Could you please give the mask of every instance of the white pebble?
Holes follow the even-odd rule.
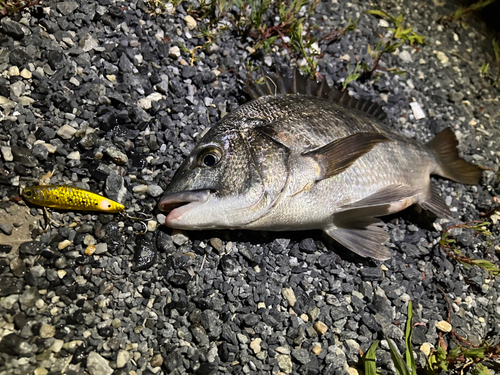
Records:
[[[413,112],[415,119],[418,120],[422,119],[426,117],[424,112],[422,108],[420,107],[419,103],[415,102],[411,102],[410,105],[411,108]]]

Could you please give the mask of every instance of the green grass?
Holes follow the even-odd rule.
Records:
[[[464,21],[465,18],[482,9],[494,2],[496,0],[480,0],[468,6],[461,6],[454,12],[449,15],[441,17],[439,21],[443,23],[455,22],[459,22],[463,28],[467,28],[467,24]]]
[[[219,30],[227,28],[244,38],[253,40],[253,47],[255,51],[262,50],[268,54],[275,45],[290,50],[298,59],[303,58],[306,62],[300,68],[311,77],[316,77],[318,51],[315,47],[316,39],[311,36],[312,29],[309,24],[309,20],[320,0],[280,0],[276,1],[268,0],[215,0],[210,3],[201,1],[199,10],[192,10],[197,16],[209,20],[209,27],[202,30],[202,35],[206,37],[211,41],[217,39]],[[230,27],[220,26],[222,21],[229,23]]]
[[[477,266],[484,269],[492,276],[500,276],[500,269],[487,259],[472,259],[464,256],[460,249],[455,245],[456,241],[450,232],[451,229],[458,228],[471,230],[475,231],[475,235],[482,235],[487,239],[492,236],[491,232],[487,229],[491,223],[484,221],[473,221],[466,223],[452,226],[443,231],[439,244],[442,250],[453,259],[461,263],[464,267],[469,268],[472,266]]]
[[[479,347],[474,347],[470,344],[466,347],[458,344],[452,349],[448,349],[441,338],[436,350],[435,348],[428,357],[425,368],[417,367],[414,358],[414,353],[412,345],[413,313],[412,301],[409,301],[407,311],[408,316],[405,328],[405,338],[406,348],[404,357],[402,357],[390,339],[385,337],[390,349],[391,358],[398,375],[413,375],[417,374],[430,375],[437,375],[443,372],[454,373],[464,373],[465,369],[471,365],[472,375],[490,375],[489,371],[485,364],[486,359],[498,360],[500,357],[500,344],[494,345],[490,345],[486,343]],[[364,372],[364,375],[379,375],[376,366],[376,351],[380,341],[375,341],[368,350],[361,358],[357,367]],[[459,337],[452,329],[452,338]]]
[[[0,15],[8,15],[20,12],[26,8],[40,4],[42,2],[39,0],[0,0]]]
[[[373,61],[371,68],[365,63],[362,64],[363,72],[356,77],[356,79],[368,79],[375,76],[377,71],[385,71],[399,75],[404,75],[406,72],[395,67],[384,69],[380,68],[379,64],[381,59],[384,54],[393,53],[399,48],[405,44],[408,44],[416,48],[417,44],[424,45],[426,37],[417,33],[410,27],[405,27],[403,15],[401,14],[395,17],[384,11],[380,10],[369,10],[365,13],[380,17],[392,23],[394,27],[387,29],[393,33],[391,37],[382,38],[377,42],[373,48],[369,45],[367,46],[367,50]],[[354,80],[352,76],[350,81]]]

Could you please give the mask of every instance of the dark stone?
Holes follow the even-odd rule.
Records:
[[[48,156],[49,153],[47,148],[41,144],[35,144],[32,149],[32,154],[39,160],[47,160]]]
[[[2,274],[6,272],[9,268],[9,260],[4,258],[0,258],[0,274]]]
[[[3,353],[10,355],[17,356],[21,355],[20,354],[20,345],[23,343],[24,339],[14,333],[4,336],[0,342],[0,352]]]
[[[57,70],[63,68],[65,59],[64,60],[64,55],[61,51],[53,50],[48,52],[47,57],[49,64],[52,68],[52,69]]]
[[[62,15],[66,16],[75,11],[75,10],[79,8],[79,4],[75,2],[69,1],[63,1],[65,2],[57,3],[57,8]]]
[[[23,258],[27,256],[39,255],[40,253],[46,246],[44,243],[37,241],[28,241],[30,242],[25,242],[20,245],[19,248],[19,253],[21,258]]]
[[[244,319],[243,319],[246,326],[252,327],[260,321],[260,317],[258,315],[254,314],[249,314],[245,315]]]
[[[170,353],[167,357],[165,362],[168,372],[172,372],[173,371],[182,365],[183,361],[183,358],[181,354],[180,349],[176,349],[176,350]]]
[[[370,332],[376,332],[380,331],[380,326],[372,315],[368,313],[364,313],[362,316],[362,321],[368,328]]]
[[[400,246],[401,250],[409,256],[416,258],[421,255],[421,253],[417,246],[413,245],[414,244],[402,243]]]
[[[76,325],[83,324],[85,321],[85,315],[83,310],[82,309],[78,309],[70,316],[68,316],[67,321],[68,324],[72,324]]]
[[[36,166],[38,165],[38,161],[37,160],[33,155],[31,151],[27,148],[18,146],[12,146],[11,148],[14,159],[16,161],[23,165],[23,166],[31,168]]]
[[[349,315],[349,312],[346,306],[332,306],[331,310],[330,311],[330,315],[334,321],[340,320],[341,319]]]
[[[232,344],[233,345],[239,345],[237,337],[235,331],[228,324],[224,324],[222,327],[221,336],[225,341]]]
[[[223,256],[220,261],[220,264],[219,264],[221,268],[223,273],[228,276],[236,276],[240,270],[241,268],[238,262],[233,258],[229,256]]]
[[[239,249],[239,253],[248,261],[250,265],[254,266],[254,265],[258,264],[258,262],[253,251],[245,247],[246,248],[243,248]]]
[[[188,65],[184,65],[182,69],[182,77],[186,79],[189,78],[193,77],[196,73],[196,67]]]
[[[23,312],[19,312],[14,315],[14,322],[16,329],[21,330],[24,326],[26,324],[27,318],[26,314]]]
[[[196,324],[193,324],[189,327],[192,334],[198,344],[202,347],[208,347],[209,345],[209,339],[204,328],[198,323],[194,323]]]
[[[8,253],[12,250],[12,246],[10,245],[8,245],[0,244],[0,253]]]
[[[122,72],[125,73],[132,73],[133,64],[131,62],[126,55],[127,54],[122,54],[120,58],[119,63],[118,65]]]
[[[109,326],[104,326],[106,327],[98,328],[98,330],[97,330],[99,335],[103,337],[111,337],[113,334],[113,327]]]
[[[360,269],[360,274],[363,280],[368,281],[375,281],[382,280],[383,276],[382,271],[379,267],[364,267]]]
[[[191,275],[189,275],[187,271],[182,270],[178,270],[169,278],[169,282],[173,284],[173,285],[180,286],[188,284],[191,279]]]
[[[303,240],[302,240],[299,245],[299,249],[307,253],[313,253],[316,251],[317,247],[315,241],[311,238],[307,238]]]
[[[141,270],[146,269],[152,266],[156,261],[157,256],[156,243],[152,234],[148,233],[149,234],[137,236],[136,241],[135,252],[134,256],[135,270]]]
[[[14,227],[11,223],[0,223],[0,231],[4,233],[4,234],[9,236],[12,235]]]
[[[47,19],[43,19],[38,23],[46,29],[48,33],[53,34],[60,30],[58,24]]]
[[[205,362],[201,364],[199,368],[196,372],[197,375],[213,375],[218,373],[218,364],[216,363],[209,362]]]
[[[369,308],[379,313],[387,319],[392,321],[392,316],[393,314],[392,309],[390,303],[387,298],[378,295],[374,295],[374,297],[371,305],[369,305]]]
[[[18,22],[14,21],[9,18],[6,17],[1,20],[2,32],[7,35],[11,36],[14,40],[19,40],[23,39],[24,35],[21,24]]]
[[[31,61],[31,56],[29,56],[22,48],[18,48],[11,51],[9,57],[9,61],[11,65],[13,65],[17,66],[20,70],[25,67],[27,63]]]
[[[214,338],[218,338],[222,331],[222,323],[217,314],[214,310],[205,309],[201,314],[200,323],[205,329],[209,335]]]
[[[418,325],[413,327],[412,341],[413,345],[418,346],[422,345],[426,340],[427,327],[420,325]]]
[[[411,280],[421,280],[423,279],[423,275],[422,272],[417,269],[413,268],[407,268],[403,271],[403,275],[406,279]]]
[[[114,254],[118,252],[123,246],[121,237],[117,223],[115,221],[111,221],[105,225],[105,232],[107,233],[106,242],[108,246],[108,251],[110,254]]]
[[[20,294],[23,288],[23,284],[24,284],[22,279],[12,278],[14,277],[2,276],[4,277],[0,277],[0,297],[4,297],[13,294]]]
[[[305,364],[311,361],[311,359],[308,351],[305,349],[299,348],[301,349],[293,349],[291,353],[292,358],[302,364]]]

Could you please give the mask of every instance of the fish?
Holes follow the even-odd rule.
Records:
[[[274,79],[264,75],[262,85],[255,82],[247,84],[247,92],[253,99],[227,115],[207,132],[180,166],[158,204],[159,211],[166,213],[165,226],[186,230],[231,229],[278,231],[290,231],[320,229],[344,247],[363,257],[386,261],[392,254],[386,245],[390,238],[380,217],[398,212],[416,203],[439,217],[451,217],[450,210],[437,191],[431,185],[430,175],[437,175],[465,184],[478,184],[481,176],[481,169],[459,157],[457,149],[458,142],[452,130],[447,127],[426,144],[406,137],[385,124],[386,114],[379,105],[366,100],[356,99],[326,84],[309,80],[294,72],[293,77],[285,77],[278,72]]]
[[[66,185],[38,185],[25,188],[22,193],[24,199],[29,203],[44,207],[67,210],[99,211],[105,213],[121,213],[126,208],[122,204],[100,195],[84,189]]]

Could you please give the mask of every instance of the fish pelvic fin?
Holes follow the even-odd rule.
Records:
[[[321,170],[318,180],[326,179],[334,176],[344,171],[348,168],[359,158],[370,151],[378,143],[390,141],[390,139],[379,133],[362,132],[350,135],[346,137],[338,139],[318,149],[305,153],[304,156],[308,156],[314,158],[320,166]]]
[[[478,184],[481,176],[481,171],[479,167],[466,161],[459,157],[457,148],[458,142],[454,133],[450,128],[446,128],[435,136],[436,137],[425,145],[435,154],[439,166],[434,170],[433,174],[437,174],[443,177],[465,184]]]
[[[326,234],[345,247],[362,257],[368,257],[380,260],[386,260],[392,257],[388,248],[381,243],[388,242],[389,237],[385,230],[382,228],[383,222],[374,218],[366,218],[360,221],[356,227],[345,226],[341,227],[333,225],[323,230]]]

